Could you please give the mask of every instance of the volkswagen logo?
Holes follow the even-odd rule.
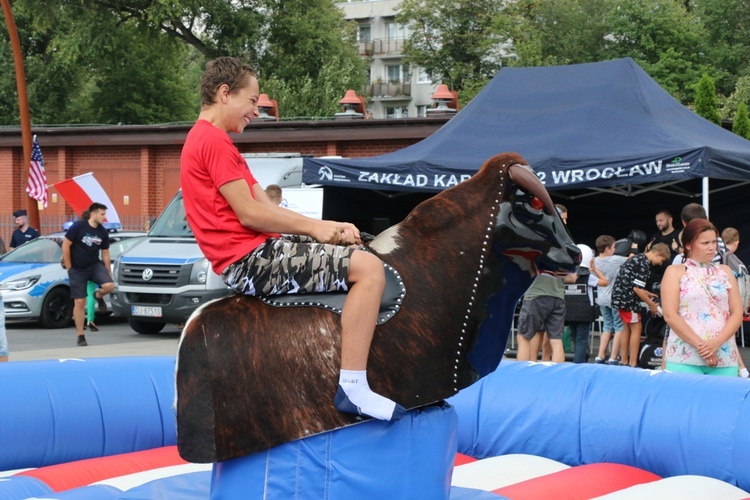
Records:
[[[146,268],[142,273],[142,278],[144,281],[148,281],[152,279],[153,277],[153,270],[149,268]]]

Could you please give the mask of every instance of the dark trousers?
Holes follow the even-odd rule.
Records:
[[[588,358],[588,352],[587,354],[591,326],[592,322],[569,322],[568,324],[570,329],[571,341],[574,346],[574,363],[586,363]]]

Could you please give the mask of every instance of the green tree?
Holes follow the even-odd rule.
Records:
[[[732,131],[736,134],[746,139],[750,139],[750,119],[748,116],[748,109],[746,104],[743,102],[739,104],[739,105],[733,124]]]
[[[737,81],[734,90],[729,97],[724,99],[720,108],[720,114],[723,119],[733,119],[738,110],[740,104],[750,102],[750,76],[742,76]]]
[[[695,112],[699,115],[721,126],[721,118],[718,112],[718,102],[714,80],[708,74],[704,74],[701,78],[696,87],[695,108]]]
[[[249,60],[257,60],[267,21],[267,0],[63,0],[15,0],[29,6],[30,10],[37,12],[38,19],[49,25],[56,22],[62,12],[74,9],[100,17],[108,17],[120,23],[128,23],[173,37],[193,47],[207,59],[223,55],[232,55]]]
[[[502,3],[495,0],[456,0],[452,2],[446,2],[439,0],[403,0],[397,22],[409,26],[411,33],[404,46],[404,54],[407,62],[422,68],[435,80],[447,84],[452,90],[462,90],[467,82],[487,80],[495,75],[500,68],[505,40],[497,34],[497,18],[502,12]]]
[[[56,113],[47,123],[157,123],[194,119],[198,109],[197,82],[207,59],[222,55],[236,56],[258,67],[261,89],[284,88],[283,96],[275,96],[282,110],[300,111],[310,115],[323,116],[331,114],[331,98],[314,95],[322,90],[340,93],[339,100],[347,88],[361,88],[366,78],[364,62],[359,58],[353,30],[332,0],[168,0],[15,0],[13,9],[25,12],[28,46],[25,57],[30,60],[37,54],[44,61],[28,72],[32,108],[52,109]],[[53,105],[41,106],[42,101],[57,96],[51,87],[56,84],[65,91]],[[9,51],[0,46],[0,68],[6,71]],[[7,95],[9,104],[14,93],[9,85],[0,89],[0,99]],[[0,85],[7,85],[6,72],[1,71]],[[32,96],[31,90],[36,84],[40,90]],[[0,101],[0,110],[9,107]],[[43,40],[45,47],[35,48]]]
[[[507,4],[505,15],[498,18],[496,26],[503,37],[512,40],[512,48],[516,58],[508,64],[521,66],[557,65],[600,61],[606,59],[605,48],[605,38],[610,31],[606,23],[607,17],[613,8],[613,0],[521,0]]]
[[[32,0],[19,0],[13,3],[14,13],[21,35],[31,118],[34,125],[69,123],[141,124],[160,123],[193,119],[198,109],[196,86],[190,77],[190,59],[186,45],[142,26],[127,17],[116,16],[72,2],[61,3],[58,9],[51,9]],[[15,78],[1,78],[0,83],[0,109],[13,108],[15,112],[1,116],[5,124],[18,124]],[[13,59],[3,49],[0,54],[3,75],[13,75]]]
[[[692,86],[703,72],[719,74],[713,67],[706,53],[694,49],[703,46],[706,33],[699,16],[685,8],[683,3],[669,0],[519,0],[508,4],[506,15],[498,19],[498,30],[511,41],[510,50],[516,56],[509,64],[521,66],[552,65],[584,63],[626,57],[631,57],[661,85],[684,104],[692,102],[694,95]]]
[[[461,108],[467,105],[477,94],[483,90],[485,86],[489,83],[490,79],[482,79],[478,80],[465,80],[463,89],[458,91],[458,104]]]
[[[130,24],[116,26],[99,36],[106,38],[106,48],[100,56],[93,59],[96,87],[90,94],[95,120],[100,123],[119,123],[128,124],[177,122],[195,119],[199,110],[199,101],[197,95],[197,86],[189,76],[189,71],[184,65],[176,66],[175,61],[186,61],[188,48],[174,40],[163,37]],[[158,45],[158,52],[152,49]]]
[[[698,79],[700,74],[708,72],[716,74],[705,52],[695,49],[705,44],[706,32],[700,18],[686,9],[683,3],[672,0],[626,0],[617,2],[616,8],[611,11],[606,22],[611,32],[607,37],[607,46],[606,53],[608,58],[631,57],[648,73],[679,100],[686,104],[692,102],[694,82]]]
[[[361,89],[365,82],[365,72],[358,72],[357,68],[347,68],[341,60],[332,59],[320,69],[318,77],[314,78],[308,75],[303,75],[289,79],[285,79],[275,76],[264,79],[260,82],[262,92],[267,93],[278,101],[281,118],[320,117],[330,117],[343,110],[339,102],[348,89]],[[349,74],[348,78],[342,78],[342,74]]]
[[[24,66],[31,119],[33,124],[48,123],[62,123],[56,118],[66,114],[67,105],[77,97],[81,78],[80,73],[72,62],[57,57],[54,32],[39,33],[35,26],[33,13],[25,9],[22,2],[13,2],[13,11],[24,58]],[[0,125],[19,125],[19,113],[14,61],[7,31],[4,27],[0,29],[0,94]]]
[[[693,0],[690,4],[696,15],[701,19],[706,31],[706,37],[701,46],[701,52],[704,52],[718,71],[713,73],[716,77],[717,90],[724,95],[729,95],[735,87],[739,78],[750,74],[747,55],[750,50],[750,3],[745,0]]]
[[[365,61],[359,57],[354,24],[347,22],[342,11],[330,0],[274,0],[267,2],[269,21],[265,50],[259,63],[261,74],[260,83],[262,91],[278,100],[281,117],[325,117],[341,111],[340,100],[347,89],[361,89],[367,81]]]

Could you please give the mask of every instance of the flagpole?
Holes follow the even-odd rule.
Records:
[[[23,152],[25,169],[29,170],[31,159],[31,143],[32,139],[24,65],[21,47],[9,0],[0,0],[6,21],[13,54],[16,78],[21,129]],[[33,227],[41,230],[39,217],[38,202],[34,199],[27,195],[27,209],[29,220],[29,224]],[[22,179],[26,177],[21,176]]]

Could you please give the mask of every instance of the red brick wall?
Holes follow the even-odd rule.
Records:
[[[160,213],[179,187],[179,155],[189,126],[153,126],[149,127],[83,127],[76,129],[46,129],[34,130],[39,136],[49,185],[92,171],[110,197],[121,218],[131,217],[137,222]],[[291,152],[314,156],[338,155],[346,157],[362,157],[379,155],[401,149],[417,142],[437,130],[446,121],[412,119],[395,121],[371,121],[346,124],[329,122],[256,125],[242,134],[233,137],[241,153]],[[27,207],[26,185],[29,167],[24,165],[20,130],[0,129],[0,173],[5,182],[0,183],[0,237],[8,238],[12,229],[10,215],[14,210]],[[71,219],[76,217],[69,205],[51,187],[49,207],[39,212],[41,221]]]

